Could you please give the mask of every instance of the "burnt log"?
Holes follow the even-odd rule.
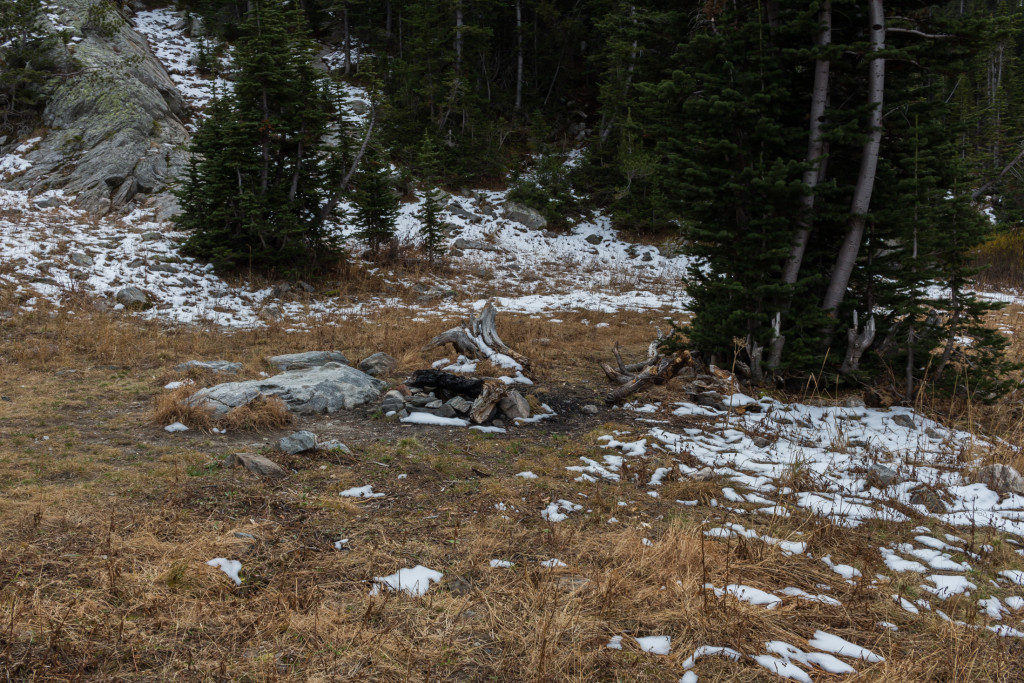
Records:
[[[441,391],[451,395],[458,395],[474,399],[481,395],[484,388],[484,380],[468,378],[451,373],[431,369],[415,371],[405,384],[411,387]]]

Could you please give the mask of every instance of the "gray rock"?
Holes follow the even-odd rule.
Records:
[[[447,207],[447,211],[454,215],[467,219],[471,219],[476,218],[476,216],[464,208],[459,202],[451,201]]]
[[[275,321],[279,320],[283,317],[284,312],[280,305],[275,303],[273,303],[260,310],[259,315],[260,318],[267,321]]]
[[[771,445],[771,441],[763,436],[756,435],[751,439],[754,445],[759,448],[766,448]]]
[[[457,413],[454,407],[448,404],[444,404],[437,408],[435,414],[440,417],[449,418],[456,417]]]
[[[149,267],[150,271],[173,273],[179,273],[179,268],[173,264],[165,263],[158,263]]]
[[[644,252],[641,258],[642,263],[643,262],[649,262],[653,261],[653,256],[651,252],[647,251],[648,252]]]
[[[1011,466],[997,463],[983,467],[978,471],[975,481],[984,484],[994,491],[1003,494],[1015,494],[1024,496],[1024,478]]]
[[[459,414],[465,414],[469,412],[472,407],[472,403],[461,396],[455,396],[446,403],[450,406]]]
[[[216,418],[224,417],[232,408],[248,404],[260,396],[275,396],[281,399],[290,410],[298,410],[313,402],[322,401],[322,412],[331,413],[378,401],[384,388],[384,383],[353,368],[335,363],[329,363],[322,366],[290,371],[271,377],[239,382],[227,383],[199,390],[187,400],[190,405],[208,407]]]
[[[382,352],[377,352],[365,358],[357,365],[358,369],[372,376],[377,377],[385,375],[394,370],[397,366],[397,362],[394,358],[387,354]]]
[[[191,360],[178,364],[174,369],[180,372],[185,372],[192,369],[208,370],[216,373],[235,374],[243,367],[242,363],[219,360],[208,361]]]
[[[134,286],[131,286],[120,289],[115,295],[116,301],[128,308],[143,308],[148,307],[150,303],[146,294],[140,289]]]
[[[589,234],[585,239],[585,241],[593,245],[597,245],[601,243],[603,239],[600,235],[594,234]]]
[[[418,394],[410,397],[409,402],[413,407],[425,407],[436,399],[431,395]]]
[[[69,260],[74,264],[83,267],[88,267],[94,265],[94,260],[88,255],[82,252],[77,252],[70,255]]]
[[[930,513],[939,514],[947,512],[947,506],[941,499],[936,492],[928,488],[922,487],[912,492],[910,499],[911,505],[923,505]]]
[[[317,448],[317,436],[312,432],[304,430],[297,431],[280,439],[277,444],[278,449],[291,454],[296,454],[312,450]]]
[[[57,195],[48,195],[46,196],[37,198],[32,202],[36,207],[41,209],[50,208],[56,208],[62,206],[63,204],[62,200]]]
[[[127,264],[127,267],[132,268],[138,268],[144,266],[146,263],[145,259],[140,258],[136,258],[131,261]]]
[[[510,390],[506,394],[499,402],[499,409],[504,414],[507,419],[512,420],[519,418],[528,418],[530,415],[530,409],[529,404],[523,396],[517,390]]]
[[[360,116],[364,115],[368,112],[369,108],[367,103],[360,100],[352,100],[348,103],[350,111],[355,115]]]
[[[868,468],[867,475],[867,484],[881,489],[898,482],[898,473],[894,470],[884,465],[878,464],[873,464]]]
[[[225,459],[225,466],[230,467],[244,467],[251,472],[258,475],[279,478],[287,477],[287,472],[275,463],[267,458],[258,454],[242,453],[229,454]],[[250,534],[249,538],[254,538]]]
[[[547,225],[547,221],[542,214],[536,210],[514,202],[506,202],[504,205],[504,216],[508,219],[519,223],[531,229],[539,229],[543,228]]]
[[[916,429],[917,428],[912,417],[903,413],[894,415],[891,419],[893,423],[908,429]]]
[[[499,428],[503,428],[505,427],[505,423],[503,420],[499,419],[495,419],[493,420],[492,421],[492,426]]]
[[[581,410],[584,414],[591,415],[597,415],[599,411],[598,407],[593,404],[587,404],[582,406]]]
[[[425,404],[424,407],[431,409],[437,409],[442,407],[443,403],[440,399],[435,399]]]
[[[690,478],[697,481],[710,481],[718,477],[711,467],[705,467],[690,475]]]
[[[843,406],[853,408],[862,408],[866,406],[865,402],[862,396],[857,394],[851,394],[845,398],[842,404]]]
[[[335,439],[333,439],[319,444],[319,449],[326,451],[339,452],[347,455],[351,455],[351,451],[347,445],[340,441]]]
[[[489,251],[494,252],[498,251],[498,247],[489,243],[477,240],[467,240],[459,236],[455,241],[453,245],[455,249],[462,250],[472,250]]]
[[[188,113],[188,107],[164,66],[151,54],[147,41],[128,22],[121,20],[112,33],[87,29],[81,31],[82,41],[71,45],[77,64],[50,94],[41,122],[49,133],[26,157],[33,165],[11,183],[17,189],[62,189],[75,196],[80,207],[92,213],[104,213],[121,207],[137,192],[152,193],[161,189],[186,166],[189,135],[180,118]],[[60,20],[76,34],[86,25],[90,9],[96,4],[90,0],[61,0],[59,4]]]
[[[313,351],[279,355],[267,358],[267,362],[283,371],[289,370],[323,366],[328,363],[337,363],[349,366],[349,361],[341,351]]]
[[[379,408],[385,413],[401,411],[405,406],[405,399],[400,393],[394,390],[390,390],[385,396]]]

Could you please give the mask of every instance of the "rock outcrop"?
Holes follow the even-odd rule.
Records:
[[[33,165],[11,184],[34,193],[60,188],[76,195],[80,207],[99,216],[164,189],[186,165],[189,135],[181,120],[189,114],[187,104],[161,63],[153,56],[146,41],[119,12],[114,3],[98,0],[58,0],[50,13],[55,30],[66,30],[70,38],[67,49],[79,65],[74,74],[65,79],[52,95],[43,116],[48,135],[25,157]],[[174,212],[174,201],[160,202],[162,217]]]

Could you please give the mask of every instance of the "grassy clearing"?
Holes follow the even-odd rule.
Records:
[[[172,366],[190,358],[241,360],[243,378],[258,376],[267,354],[338,347],[355,360],[376,351],[390,352],[401,364],[394,380],[434,359],[417,351],[445,322],[413,323],[393,309],[366,321],[342,320],[290,334],[278,326],[226,334],[216,329],[170,327],[82,306],[74,312],[43,310],[0,322],[0,416],[0,666],[12,680],[252,680],[679,681],[683,662],[699,645],[725,645],[749,655],[764,654],[767,640],[784,640],[803,649],[817,628],[839,635],[885,656],[881,664],[856,663],[860,681],[1016,681],[1024,661],[1019,640],[952,625],[933,613],[915,617],[897,607],[889,595],[920,598],[922,575],[900,574],[874,588],[869,577],[886,572],[877,546],[909,538],[921,520],[846,529],[813,515],[774,518],[710,508],[723,482],[665,481],[655,499],[642,484],[670,458],[631,461],[619,483],[577,484],[564,469],[583,456],[599,458],[599,436],[617,431],[640,437],[645,427],[619,410],[583,418],[577,406],[597,401],[607,387],[596,363],[618,339],[627,355],[643,356],[658,314],[563,314],[561,324],[522,315],[499,320],[504,340],[532,358],[539,369],[535,395],[563,415],[559,422],[522,426],[502,436],[405,426],[360,411],[317,419],[295,418],[293,426],[347,442],[354,455],[325,452],[286,457],[270,446],[282,432],[260,422],[263,431],[164,433],[159,424],[174,417],[163,384],[183,377]],[[987,583],[1002,568],[1024,568],[1024,561],[997,532],[934,527],[935,534],[955,533],[994,550],[972,564],[978,593],[942,606],[952,618],[983,625],[976,599],[1007,592]],[[867,578],[853,586],[818,562],[758,539],[705,539],[711,516],[781,539],[804,541],[812,553],[856,566]],[[702,588],[708,582],[719,588],[736,582],[771,591],[788,585],[838,599],[840,606],[787,598],[778,609],[766,610]],[[421,598],[368,594],[372,579],[419,564],[441,571],[445,579]],[[708,657],[695,668],[703,680],[757,681],[775,678],[750,660]],[[278,483],[221,466],[224,454],[260,450],[294,473]],[[538,511],[564,497],[586,504],[557,525],[543,522]],[[960,407],[957,418],[991,425],[1015,424],[998,410]],[[644,654],[629,636],[671,635],[671,656]],[[243,583],[238,587],[206,561],[217,556],[241,560]],[[337,496],[339,490],[369,484],[386,497],[361,501]],[[677,432],[700,421],[661,415]],[[213,384],[219,377],[193,372],[195,387]],[[622,651],[605,648],[615,635],[624,635]],[[554,557],[567,566],[546,569],[539,564]],[[512,568],[492,569],[491,559],[511,561]],[[513,476],[527,469],[539,475],[534,481]],[[840,680],[817,670],[815,680]],[[898,633],[877,625],[894,622]]]

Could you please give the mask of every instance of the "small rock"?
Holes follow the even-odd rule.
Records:
[[[498,248],[494,245],[478,240],[467,240],[459,236],[455,241],[453,245],[456,250],[462,250],[498,251]]]
[[[349,366],[349,361],[341,351],[311,351],[309,352],[278,355],[267,358],[267,362],[283,371],[323,366],[329,363],[338,363]]]
[[[452,407],[455,412],[460,414],[464,414],[468,413],[472,406],[472,403],[460,396],[456,396],[448,401],[446,405]]]
[[[499,419],[495,419],[493,420],[492,421],[492,426],[499,428],[503,428],[505,427],[505,423],[503,420]]]
[[[300,289],[309,294],[314,294],[316,290],[312,285],[303,281],[298,281],[296,284],[296,288]]]
[[[944,438],[942,434],[933,428],[928,426],[925,430],[925,435],[932,439],[940,440]]]
[[[179,372],[185,372],[192,369],[208,370],[217,373],[236,374],[242,367],[242,363],[219,360],[207,361],[191,360],[178,364],[174,369]]]
[[[133,286],[129,286],[121,289],[115,295],[116,301],[127,308],[145,308],[150,304],[147,295],[140,289]]]
[[[380,377],[387,374],[392,371],[397,367],[397,361],[387,353],[379,352],[371,355],[363,359],[357,366],[358,369],[374,377]]]
[[[278,441],[277,446],[280,450],[291,454],[295,454],[315,449],[317,446],[317,437],[312,431],[301,430],[284,437]]]
[[[447,211],[454,215],[466,219],[470,219],[476,216],[464,208],[463,208],[461,204],[453,200],[447,207]]]
[[[179,268],[173,264],[165,263],[158,263],[150,266],[149,268],[151,271],[171,273],[179,273]]]
[[[225,459],[225,465],[228,467],[235,467],[242,466],[251,472],[258,475],[279,478],[287,477],[287,472],[275,463],[262,455],[244,453],[229,454]]]
[[[411,397],[409,401],[410,404],[415,407],[425,407],[431,403],[435,400],[432,396],[419,394]]]
[[[37,208],[45,209],[43,208],[55,208],[60,207],[63,203],[59,197],[54,195],[48,195],[50,196],[40,197],[32,201]]]
[[[438,407],[435,413],[438,417],[451,418],[456,417],[457,413],[454,407],[449,404],[445,404]],[[438,400],[437,403],[441,403]]]
[[[146,262],[145,259],[140,258],[136,258],[131,261],[126,266],[133,269],[145,266]]]
[[[595,245],[600,244],[603,240],[602,236],[595,234],[589,234],[584,240],[590,244]]]
[[[1024,495],[1024,478],[1011,466],[997,463],[983,467],[978,471],[975,481],[984,484],[994,491],[1004,494],[1011,494]]]
[[[77,252],[70,255],[69,260],[74,264],[81,267],[89,267],[94,265],[94,260],[88,255],[82,252]]]
[[[273,321],[280,320],[284,315],[283,310],[280,305],[273,303],[263,308],[259,313],[260,318],[267,321]]]
[[[587,404],[582,406],[581,410],[584,414],[589,415],[597,415],[599,411],[598,407],[593,404]]]
[[[935,491],[925,487],[922,487],[912,492],[910,499],[911,505],[922,505],[930,512],[936,514],[946,513],[947,507]]]
[[[717,475],[711,467],[705,467],[690,475],[690,478],[697,481],[710,481],[716,478]]]
[[[649,262],[653,261],[653,257],[651,252],[644,252],[644,253],[641,258],[642,263],[643,262]]]
[[[851,408],[863,408],[866,406],[863,396],[856,394],[852,394],[846,397],[843,402],[843,406]]]
[[[895,415],[891,418],[893,423],[902,427],[909,429],[916,430],[916,426],[912,417],[905,414],[902,413]]]
[[[351,455],[351,450],[342,442],[334,439],[318,444],[319,450],[339,452],[347,455]]]
[[[143,232],[139,239],[146,242],[153,241],[157,241],[163,239],[163,234],[159,232],[153,231]]]
[[[506,202],[504,206],[504,216],[508,219],[519,223],[531,229],[539,229],[543,228],[547,225],[547,221],[542,214],[536,210],[513,202]]]
[[[759,448],[766,448],[772,444],[770,440],[762,436],[753,436],[752,441],[755,446]]]
[[[405,406],[405,400],[399,392],[391,390],[385,396],[381,403],[380,408],[385,414],[392,411],[397,412],[402,410]]]
[[[499,403],[499,408],[506,418],[513,420],[517,418],[528,418],[530,414],[529,402],[516,390],[509,390]]]
[[[898,475],[896,471],[884,465],[878,464],[874,464],[868,468],[867,477],[868,484],[877,488],[884,488],[892,484],[897,481]]]

